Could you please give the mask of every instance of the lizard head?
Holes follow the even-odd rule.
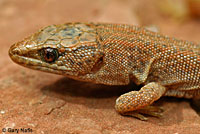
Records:
[[[89,23],[69,23],[61,25],[52,25],[44,28],[32,35],[19,42],[18,42],[11,46],[9,53],[10,56],[13,61],[19,64],[29,68],[58,74],[67,75],[75,78],[81,75],[85,75],[97,69],[102,60],[103,53],[101,51],[96,32],[95,24]]]

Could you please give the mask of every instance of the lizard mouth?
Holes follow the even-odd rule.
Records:
[[[15,63],[26,66],[29,65],[31,65],[31,63],[37,63],[38,65],[39,61],[39,60],[32,58],[28,57],[28,53],[27,55],[26,51],[19,50],[21,49],[18,47],[17,48],[15,44],[11,46],[9,50],[9,55],[10,57]]]
[[[13,61],[18,64],[29,68],[36,69],[41,68],[39,69],[43,68],[43,70],[47,70],[47,66],[46,68],[43,62],[42,64],[42,61],[39,60],[34,58],[28,57],[29,56],[25,53],[21,53],[23,52],[17,47],[16,48],[14,44],[9,50],[9,55],[12,60]],[[42,65],[43,63],[43,67]]]

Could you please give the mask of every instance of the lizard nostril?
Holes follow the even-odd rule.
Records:
[[[20,53],[21,53],[19,48],[14,45],[10,47],[12,48],[9,49],[9,55],[11,56],[16,55],[20,55]]]

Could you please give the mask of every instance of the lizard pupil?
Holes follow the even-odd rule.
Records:
[[[58,58],[58,53],[57,49],[51,48],[45,48],[43,49],[42,50],[41,55],[43,60],[46,62],[51,63],[57,60]]]

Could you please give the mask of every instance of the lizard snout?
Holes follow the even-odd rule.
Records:
[[[11,46],[9,50],[9,56],[12,57],[14,55],[20,55],[20,53],[21,53],[19,48],[15,46],[15,44]]]

